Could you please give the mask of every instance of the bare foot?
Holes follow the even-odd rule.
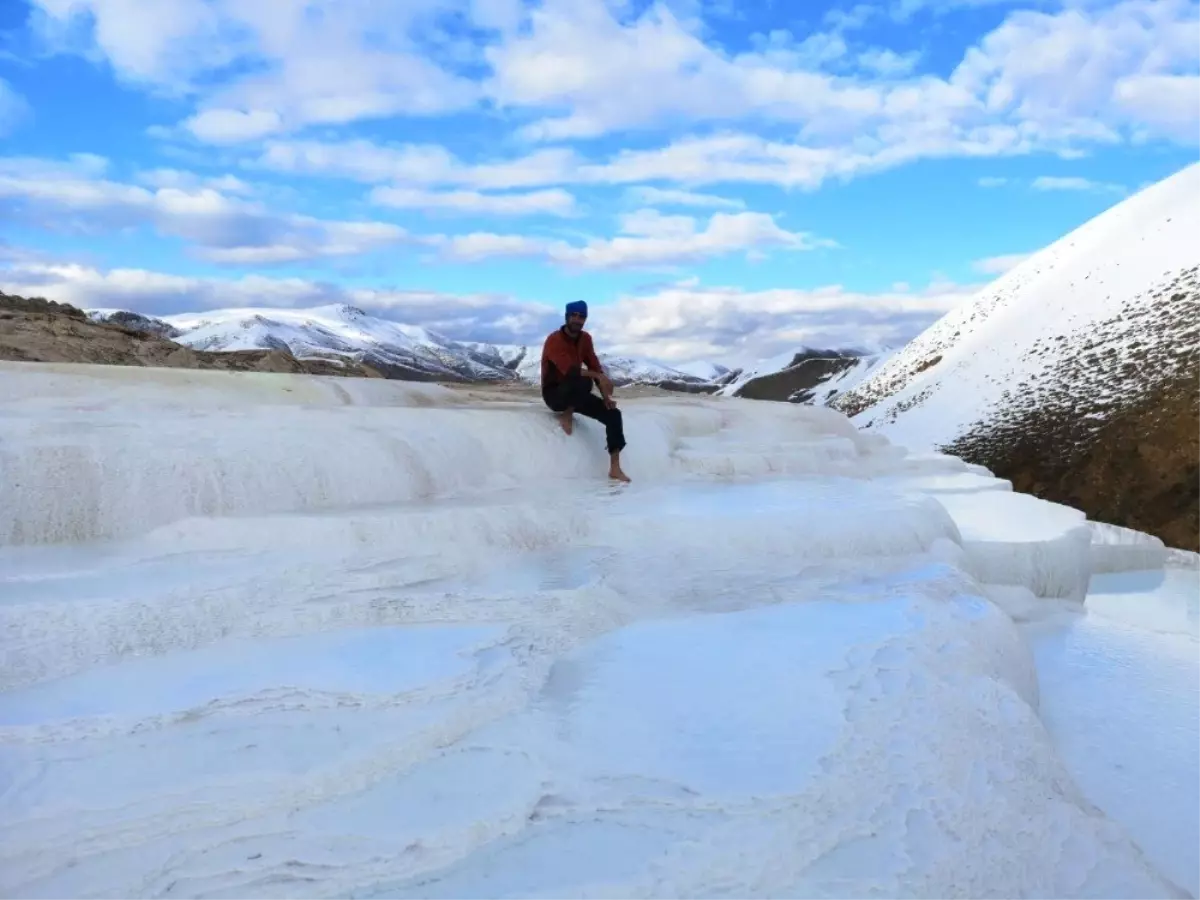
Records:
[[[570,435],[573,433],[573,411],[568,411],[560,414],[559,418],[560,424],[565,434]]]
[[[632,480],[619,468],[611,468],[609,474],[609,478],[615,480],[628,483]]]

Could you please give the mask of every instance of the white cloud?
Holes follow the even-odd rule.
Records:
[[[629,189],[627,193],[630,198],[642,204],[665,206],[678,206],[708,208],[745,209],[745,202],[738,198],[728,198],[712,194],[675,189],[664,189],[651,186],[638,186]]]
[[[1063,191],[1098,192],[1122,194],[1127,193],[1127,189],[1123,185],[1096,181],[1081,177],[1071,176],[1067,177],[1047,176],[1041,176],[1033,179],[1032,186],[1037,191]]]
[[[136,182],[149,187],[160,188],[196,189],[205,187],[228,194],[249,195],[255,193],[255,188],[243,180],[233,175],[214,176],[201,176],[189,171],[162,167],[140,171],[135,178]]]
[[[235,0],[157,0],[149,4],[135,0],[35,0],[44,33],[71,47],[101,53],[122,78],[170,94],[201,97],[201,109],[184,124],[198,139],[220,143],[245,141],[314,124],[335,124],[399,114],[434,114],[463,108],[478,99],[477,86],[429,58],[440,46],[418,40],[438,15],[453,5],[439,0],[341,0],[334,9],[299,2],[245,3]],[[215,72],[228,77],[211,79]]]
[[[2,78],[0,78],[0,136],[6,135],[15,129],[29,114],[30,108],[26,100]]]
[[[1016,12],[967,53],[951,80],[984,100],[989,115],[1015,119],[1051,133],[1091,134],[1094,140],[1116,140],[1116,127],[1129,126],[1161,136],[1196,141],[1196,128],[1185,134],[1182,126],[1196,121],[1197,94],[1193,78],[1177,82],[1169,76],[1192,75],[1200,59],[1200,25],[1196,4],[1185,0],[1123,0],[1104,6],[1072,5],[1054,14],[1027,10]],[[1164,83],[1164,76],[1174,87],[1144,109],[1137,102],[1148,97],[1145,87]]]
[[[568,216],[575,212],[575,198],[565,190],[553,189],[519,193],[489,194],[466,190],[438,192],[418,188],[378,187],[371,192],[370,199],[376,204],[395,208],[414,209],[472,215],[520,216],[541,214]]]
[[[1052,13],[1018,11],[971,49],[949,79],[926,75],[908,77],[918,58],[871,46],[857,51],[858,64],[874,68],[874,81],[819,71],[847,54],[839,31],[816,35],[798,43],[785,33],[772,34],[751,52],[730,55],[715,48],[658,4],[637,17],[619,20],[602,0],[549,0],[530,13],[528,30],[486,51],[494,72],[485,89],[502,107],[541,110],[546,116],[526,128],[525,135],[539,140],[561,140],[684,122],[732,123],[764,118],[798,125],[810,147],[872,144],[881,152],[914,129],[925,137],[922,155],[964,154],[974,132],[1005,124],[1043,147],[1074,140],[1113,141],[1123,125],[1175,135],[1195,105],[1183,82],[1145,116],[1138,110],[1136,87],[1124,88],[1129,99],[1124,108],[1114,101],[1120,85],[1148,75],[1191,74],[1196,62],[1196,9],[1188,0],[1124,0],[1104,7],[1074,6]]]
[[[883,167],[919,158],[993,155],[1044,150],[1076,152],[1081,144],[1161,137],[1193,144],[1200,135],[1197,71],[1200,29],[1193,0],[1119,0],[1013,12],[964,56],[949,78],[917,73],[918,54],[854,41],[873,11],[864,4],[825,15],[827,29],[797,37],[780,29],[759,37],[746,52],[729,53],[713,41],[702,17],[703,4],[653,3],[635,14],[633,4],[596,0],[341,0],[335,11],[300,2],[238,3],[233,0],[35,0],[44,30],[72,34],[67,47],[103,55],[123,78],[194,101],[196,109],[182,124],[195,138],[216,143],[254,142],[314,125],[340,125],[364,119],[443,114],[491,105],[528,123],[522,134],[538,140],[568,140],[634,129],[686,129],[702,124],[734,129],[770,121],[795,127],[798,152],[848,152]],[[371,182],[391,179],[380,172],[438,160],[398,159],[385,153],[368,162],[328,160],[317,168],[376,169]],[[462,16],[489,31],[489,44],[470,44],[458,28],[442,26],[446,16]],[[991,0],[902,0],[892,11],[977,5]],[[462,184],[477,189],[515,185],[515,171],[496,174],[511,184]],[[540,186],[554,182],[542,165],[533,178]],[[290,163],[304,170],[303,154]]]
[[[494,72],[484,88],[502,108],[566,109],[566,115],[552,115],[525,128],[526,136],[543,141],[596,136],[614,130],[656,126],[665,121],[732,121],[765,114],[777,120],[843,128],[870,118],[882,108],[883,91],[799,68],[841,55],[843,47],[827,42],[817,51],[805,44],[774,46],[732,57],[719,53],[690,31],[665,6],[655,5],[631,21],[618,21],[603,0],[552,0],[530,11],[528,30],[485,52]]]
[[[692,282],[684,282],[646,294],[626,296],[595,314],[597,341],[618,352],[680,362],[705,359],[742,364],[806,346],[824,348],[901,346],[976,291],[977,287],[937,282],[920,291],[897,290],[875,294],[853,292],[836,285],[811,290],[781,289],[750,291],[735,287],[704,287]]]
[[[1032,253],[1017,253],[994,256],[974,261],[972,265],[973,269],[983,274],[998,275],[1004,274],[1030,257]]]
[[[699,359],[742,364],[804,347],[900,346],[954,306],[971,297],[974,287],[937,282],[920,291],[897,290],[876,294],[856,293],[835,285],[808,291],[787,289],[748,291],[733,287],[705,287],[693,278],[648,293],[622,296],[613,304],[593,304],[591,329],[601,350],[682,363]],[[227,279],[183,277],[139,269],[99,270],[88,266],[35,262],[0,265],[0,290],[27,295],[39,295],[85,308],[125,308],[151,315],[241,307],[301,308],[340,302],[350,303],[374,315],[423,326],[459,340],[537,344],[561,319],[561,304],[522,301],[505,294],[451,294],[427,291],[349,288],[297,278],[271,278],[255,275]]]
[[[834,242],[783,229],[767,214],[750,212],[713,214],[702,229],[695,218],[687,216],[666,216],[654,210],[640,210],[622,217],[620,235],[606,239],[592,239],[579,246],[563,240],[516,235],[480,233],[434,239],[433,243],[441,248],[444,258],[475,261],[493,257],[516,257],[541,258],[568,268],[587,269],[617,269],[662,268],[738,252],[760,251],[773,247],[798,251],[835,246]]]
[[[394,224],[377,221],[340,221],[271,210],[248,184],[229,175],[207,178],[170,168],[139,172],[137,184],[103,178],[106,160],[84,156],[65,164],[41,160],[0,160],[0,198],[12,199],[16,218],[47,229],[93,233],[143,227],[186,241],[192,253],[215,263],[248,266],[357,255],[390,246],[428,247],[449,260],[476,261],[499,257],[527,257],[574,269],[663,268],[739,252],[759,260],[769,248],[797,251],[837,247],[837,242],[781,227],[770,214],[749,211],[715,212],[704,223],[688,215],[667,215],[648,207],[621,215],[617,236],[588,238],[580,244],[552,237],[476,232],[459,235],[413,234]],[[571,214],[575,198],[560,189],[507,194],[380,187],[370,197],[379,204],[476,215]]]
[[[284,122],[278,113],[272,110],[253,110],[247,111],[222,108],[206,109],[183,122],[183,127],[201,141],[214,144],[235,144],[258,139],[274,134],[284,129]]]
[[[913,124],[886,133],[886,141],[860,140],[851,146],[826,146],[770,140],[751,133],[723,132],[680,138],[654,149],[621,150],[607,160],[588,162],[568,148],[549,148],[515,158],[468,165],[441,147],[429,145],[381,146],[365,141],[329,142],[271,142],[255,165],[286,173],[345,177],[368,182],[390,181],[404,187],[458,186],[484,191],[562,185],[639,185],[655,181],[689,188],[720,184],[771,184],[786,188],[815,189],[831,179],[848,179],[860,174],[880,171],[924,158],[946,156],[984,157],[1025,154],[1048,147],[1066,147],[1060,135],[1041,134],[1037,128],[998,124],[958,130],[944,123]],[[892,102],[901,105],[920,102],[918,95],[907,99],[897,93]],[[676,199],[662,201],[682,205],[685,194],[675,193]],[[701,205],[692,193],[690,205]]]
[[[94,157],[82,157],[67,165],[40,160],[0,159],[0,197],[14,202],[14,217],[47,229],[98,233],[144,226],[191,243],[199,256],[219,263],[260,264],[359,254],[407,240],[406,231],[390,223],[329,221],[302,215],[273,213],[262,204],[237,198],[183,176],[164,176],[162,171],[150,176],[152,181],[172,181],[185,185],[151,188],[104,179],[96,171],[105,161]]]
[[[919,51],[911,51],[907,53],[901,54],[886,48],[871,48],[858,54],[857,60],[860,66],[877,73],[882,76],[891,76],[906,75],[914,71],[920,59],[921,55]]]
[[[1119,79],[1114,90],[1115,104],[1127,118],[1141,125],[1138,133],[1150,136],[1162,134],[1184,142],[1193,143],[1200,132],[1200,76],[1193,74],[1137,74]]]
[[[366,182],[392,182],[403,185],[456,186],[481,190],[537,187],[574,180],[580,160],[570,149],[545,149],[514,159],[470,165],[461,162],[442,146],[429,144],[381,145],[364,140],[334,142],[277,140],[269,142],[254,165],[284,173],[344,177]]]
[[[128,77],[184,91],[198,106],[182,127],[205,142],[253,145],[254,164],[280,172],[345,177],[399,188],[454,187],[477,192],[581,184],[628,184],[651,180],[692,187],[725,182],[759,182],[806,189],[927,158],[1004,156],[1046,151],[1074,157],[1090,144],[1163,138],[1193,143],[1200,137],[1200,26],[1191,0],[1120,0],[1102,5],[1076,4],[1052,12],[1016,11],[968,51],[949,77],[917,73],[920,55],[852,41],[873,10],[865,4],[826,15],[828,30],[798,38],[778,30],[757,39],[752,50],[730,55],[710,41],[700,19],[656,3],[639,14],[605,0],[549,0],[526,8],[517,0],[344,0],[336,16],[314,14],[293,3],[235,5],[232,0],[165,0],[146,21],[131,22],[132,0],[36,0],[54,22],[92,21],[91,43]],[[562,141],[623,130],[669,128],[681,136],[665,144],[589,161],[561,145],[509,159],[467,163],[435,144],[379,145],[363,140],[289,139],[285,136],[309,124],[339,125],[365,118],[436,113],[472,108],[490,102],[527,124],[524,137]],[[482,78],[473,82],[452,73],[463,51],[429,23],[447,11],[467,14],[492,31],[490,44],[466,53]],[[772,140],[746,130],[763,123],[785,123],[796,138]],[[167,10],[170,27],[154,25]]]

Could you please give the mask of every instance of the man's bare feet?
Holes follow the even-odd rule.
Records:
[[[567,410],[559,415],[560,424],[565,434],[570,435],[573,433],[573,410]]]
[[[618,481],[628,483],[632,480],[623,471],[619,466],[614,467],[610,467],[609,478]]]

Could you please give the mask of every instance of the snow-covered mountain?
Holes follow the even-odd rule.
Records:
[[[1126,199],[1021,263],[962,306],[955,308],[832,404],[864,426],[905,444],[936,447],[982,464],[1019,487],[1089,511],[1093,517],[1150,531],[1190,547],[1196,543],[1197,386],[1200,373],[1200,164],[1194,164]]]
[[[1200,164],[1195,164],[1119,203],[1018,265],[967,302],[949,312],[833,404],[862,424],[887,430],[890,436],[938,446],[959,439],[980,421],[1033,405],[1045,394],[1060,390],[1087,407],[1103,408],[1120,404],[1145,385],[1195,359],[1197,317],[1183,314],[1196,311],[1196,270],[1200,260]]]
[[[166,317],[165,321],[181,331],[175,340],[197,349],[213,351],[258,348],[287,348],[296,358],[347,359],[372,365],[386,375],[413,380],[498,381],[513,379],[512,371],[504,366],[502,353],[492,348],[478,348],[460,344],[422,327],[398,323],[372,316],[353,306],[341,304],[301,310],[283,309],[233,309]]]
[[[87,314],[94,320],[113,323],[151,333],[201,351],[286,350],[298,359],[365,364],[394,379],[472,382],[539,381],[540,346],[457,341],[425,328],[375,317],[355,307],[342,304],[303,309],[234,308],[173,315],[157,318],[119,309],[90,309]],[[807,348],[773,357],[749,367],[731,368],[708,360],[675,367],[650,360],[601,352],[597,354],[616,385],[643,384],[688,392],[822,405],[856,384],[876,367],[884,355],[854,350],[813,350]]]
[[[209,351],[232,351],[253,349],[287,349],[295,358],[364,363],[390,377],[412,380],[483,382],[525,380],[534,383],[539,377],[540,347],[456,341],[424,328],[375,317],[355,307],[342,304],[305,309],[235,308],[154,318],[123,310],[93,309],[87,312],[93,320],[113,322],[170,338],[193,349]],[[597,354],[616,384],[657,384],[684,390],[707,387],[707,380],[656,362],[602,353]]]
[[[857,349],[816,349],[806,348],[796,352],[788,352],[765,360],[755,365],[726,372],[721,381],[720,395],[752,399],[786,401],[820,406],[827,405],[844,392],[855,387],[877,369],[894,351],[871,352]]]

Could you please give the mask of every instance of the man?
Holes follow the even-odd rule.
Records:
[[[569,435],[573,432],[573,414],[577,412],[604,423],[610,461],[609,478],[624,482],[631,481],[620,466],[620,453],[626,444],[623,432],[622,414],[612,397],[613,386],[596,356],[590,334],[583,330],[587,317],[587,305],[583,300],[566,304],[564,325],[549,335],[544,342],[541,363],[541,383],[543,400],[550,409],[558,414],[563,431]],[[593,382],[600,389],[600,397],[592,393]]]

